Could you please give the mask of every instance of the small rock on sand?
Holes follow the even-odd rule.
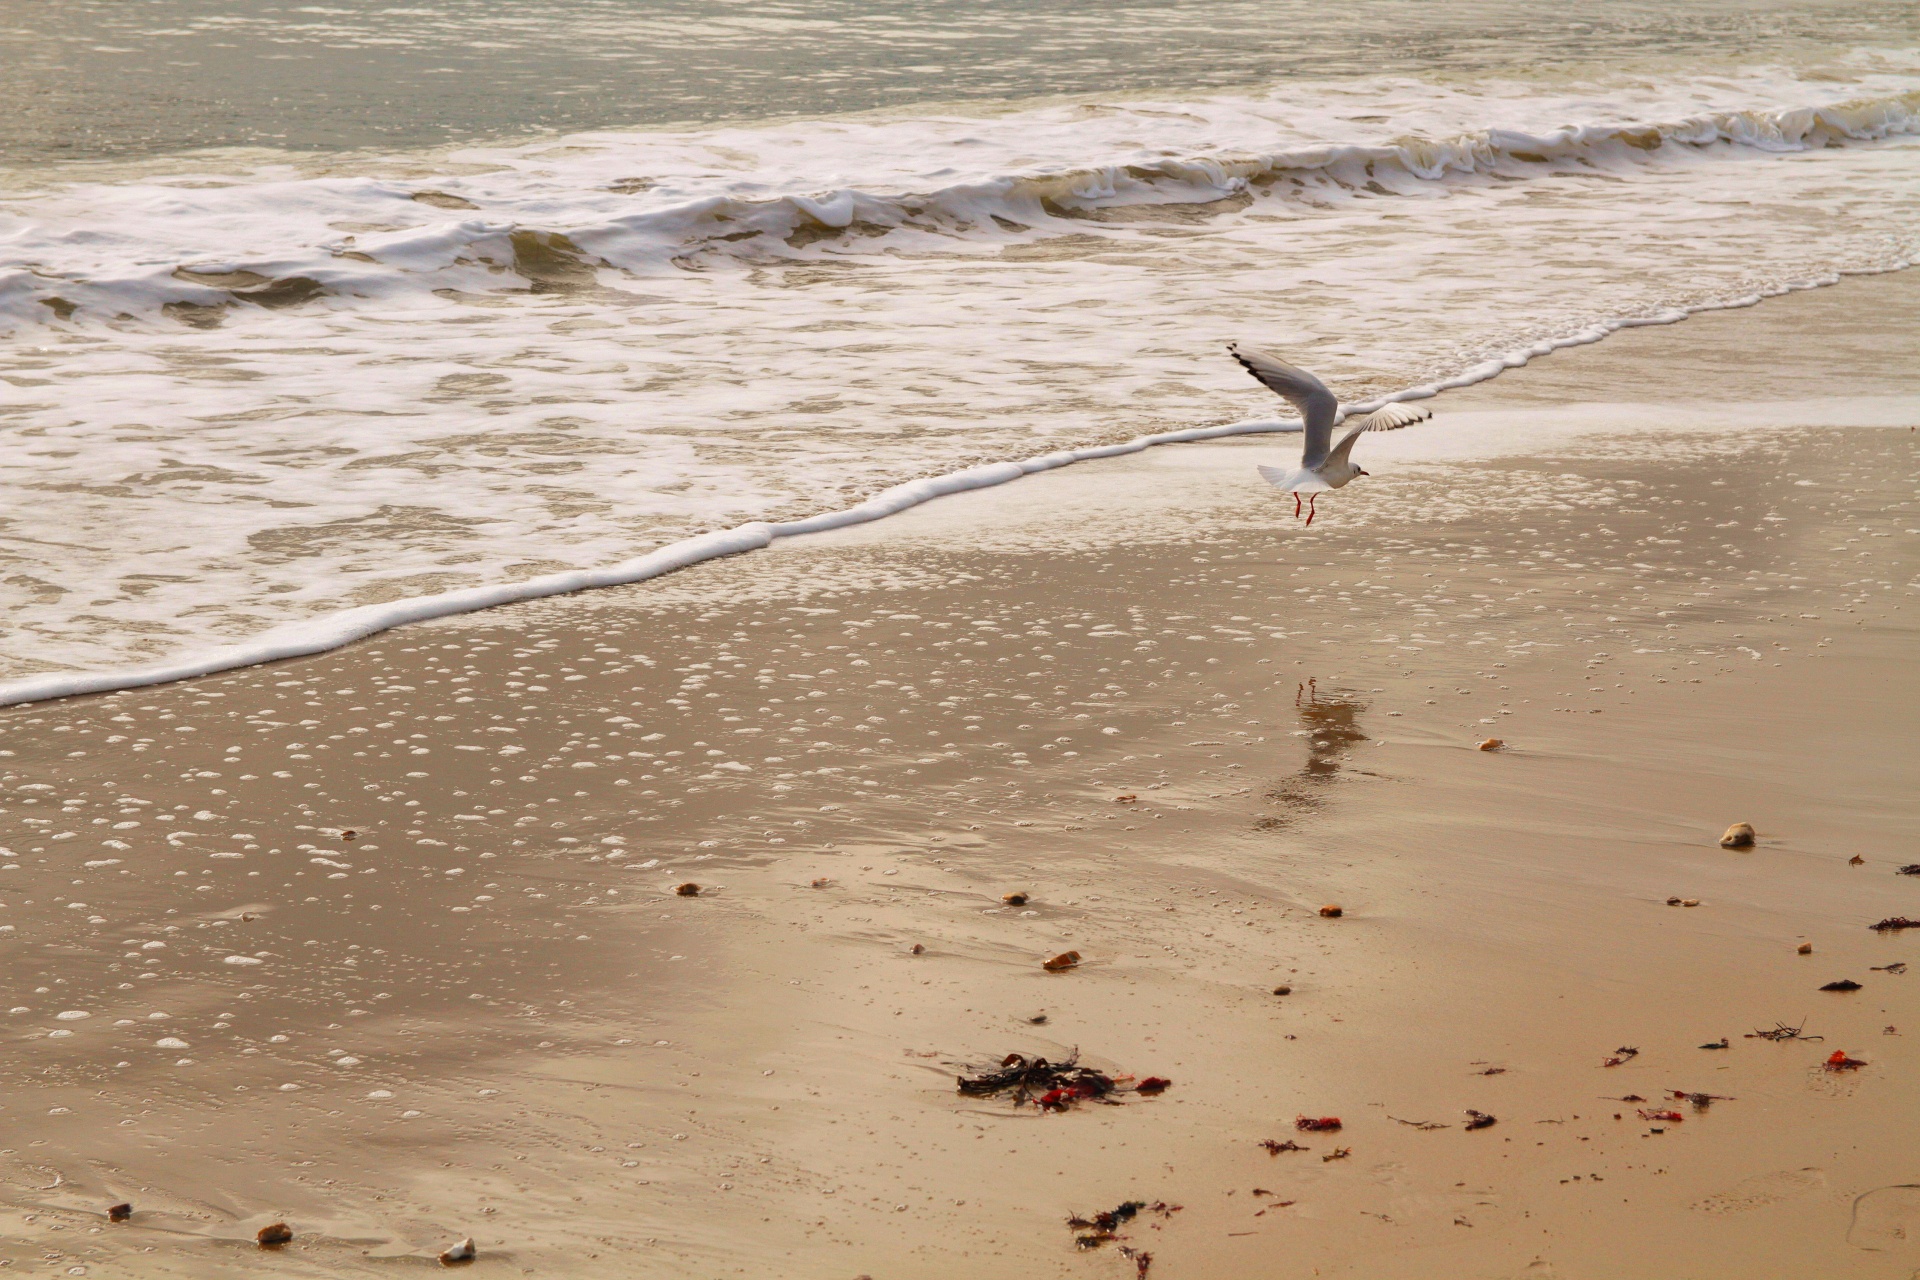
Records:
[[[1753,847],[1756,842],[1756,832],[1750,823],[1740,822],[1730,826],[1719,840],[1721,847],[1732,849]]]
[[[698,884],[689,882],[676,887],[675,892],[678,896],[693,897],[700,895],[701,888]]]
[[[1502,739],[1496,738],[1488,738],[1479,743],[1477,749],[1481,751],[1495,751],[1502,750],[1506,745]]]
[[[276,1248],[291,1242],[295,1236],[289,1225],[284,1222],[275,1222],[259,1229],[256,1236],[257,1243],[264,1248]]]
[[[1326,918],[1339,918],[1343,916],[1344,912],[1342,907],[1338,905],[1330,904],[1322,906],[1319,910],[1319,915]]]
[[[451,1246],[438,1256],[442,1265],[451,1266],[472,1262],[478,1254],[473,1238],[465,1238]]]

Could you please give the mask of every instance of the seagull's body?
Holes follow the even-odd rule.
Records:
[[[1370,474],[1350,461],[1352,448],[1359,436],[1369,430],[1393,430],[1431,417],[1430,411],[1398,403],[1389,404],[1361,418],[1334,444],[1333,429],[1344,415],[1334,394],[1314,375],[1256,349],[1236,343],[1229,346],[1230,353],[1257,380],[1289,402],[1302,415],[1304,442],[1300,468],[1291,471],[1263,465],[1257,469],[1266,480],[1296,496],[1296,517],[1300,512],[1300,494],[1311,495],[1307,521],[1310,526],[1314,515],[1311,506],[1320,492],[1341,488],[1355,478]]]

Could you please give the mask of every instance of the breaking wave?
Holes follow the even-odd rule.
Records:
[[[827,260],[874,254],[986,253],[1066,235],[1126,238],[1139,223],[1192,222],[1265,203],[1318,209],[1378,197],[1431,197],[1459,187],[1532,180],[1555,174],[1630,174],[1655,166],[1860,145],[1920,133],[1920,90],[1817,106],[1708,112],[1665,124],[1587,124],[1538,133],[1492,128],[1445,138],[1411,136],[1374,144],[1324,144],[1263,152],[1235,149],[979,176],[918,191],[876,182],[807,191],[698,190],[701,181],[655,182],[643,178],[567,186],[454,181],[431,186],[365,177],[238,182],[211,189],[165,184],[67,191],[53,201],[52,216],[0,222],[0,320],[16,326],[79,319],[121,320],[165,317],[206,328],[233,307],[352,306],[494,292],[615,291],[637,280],[775,261]],[[259,242],[262,225],[316,233],[217,257],[219,243]],[[85,217],[59,219],[61,207],[86,205],[90,198],[123,215],[111,229]],[[370,228],[340,236],[341,225]]]

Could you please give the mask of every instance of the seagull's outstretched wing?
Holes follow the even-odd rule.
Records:
[[[1424,408],[1418,408],[1399,402],[1394,402],[1360,418],[1348,420],[1353,424],[1329,453],[1329,461],[1346,462],[1359,436],[1367,432],[1398,429],[1431,418],[1431,411]]]
[[[1392,402],[1358,420],[1348,419],[1354,426],[1368,430],[1381,431],[1398,429],[1432,418],[1431,410],[1403,402]]]
[[[1256,349],[1234,342],[1228,346],[1231,355],[1257,380],[1287,401],[1302,414],[1304,433],[1302,465],[1307,469],[1316,469],[1324,463],[1328,455],[1338,403],[1336,398],[1317,377]]]

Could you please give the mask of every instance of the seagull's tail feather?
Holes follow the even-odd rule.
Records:
[[[1260,475],[1271,484],[1288,492],[1309,493],[1329,490],[1333,487],[1319,475],[1304,469],[1287,470],[1282,468],[1258,464],[1257,469]]]

